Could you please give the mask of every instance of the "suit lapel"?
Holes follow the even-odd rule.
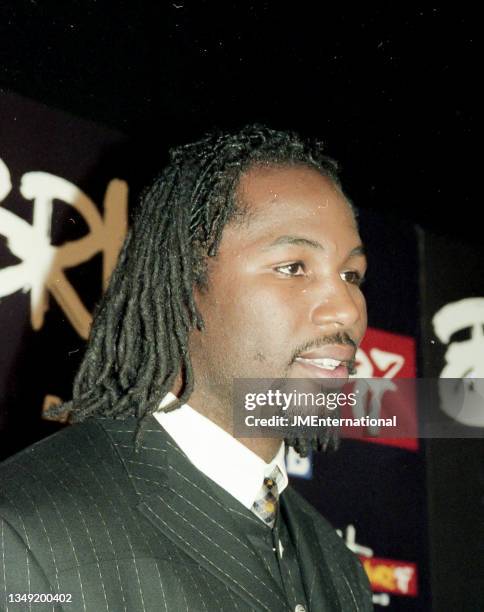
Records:
[[[289,488],[282,497],[288,527],[296,549],[305,590],[310,610],[333,612],[345,612],[341,606],[341,602],[334,584],[337,579],[337,568],[331,567],[331,563],[320,544],[320,540],[312,516],[302,508]]]
[[[125,450],[122,454],[123,460],[140,497],[138,509],[154,526],[196,562],[234,591],[255,610],[280,611],[287,608],[285,597],[221,501],[215,496],[209,480],[193,466],[153,417],[144,437],[139,453]]]

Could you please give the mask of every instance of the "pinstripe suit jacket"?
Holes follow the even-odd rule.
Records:
[[[61,610],[97,612],[186,611],[261,611],[279,612],[288,610],[285,596],[240,530],[236,510],[227,508],[214,493],[213,484],[193,466],[153,418],[138,453],[133,448],[134,419],[120,420],[94,419],[66,429],[22,452],[0,465],[0,610]],[[295,543],[310,609],[317,612],[360,612],[372,609],[367,579],[359,563],[325,520],[290,487],[282,495]],[[9,593],[71,594],[72,604],[9,603]]]

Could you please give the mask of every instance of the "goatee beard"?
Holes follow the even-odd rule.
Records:
[[[288,447],[291,447],[303,458],[308,456],[310,451],[325,452],[335,451],[339,448],[340,438],[338,428],[332,427],[327,427],[321,434],[310,437],[292,436],[292,435],[285,438],[285,442]]]

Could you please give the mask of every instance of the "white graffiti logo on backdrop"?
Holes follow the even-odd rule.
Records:
[[[371,348],[368,355],[360,346],[356,352],[357,372],[351,378],[355,379],[355,392],[359,394],[361,400],[354,406],[352,411],[355,418],[361,418],[366,414],[371,418],[379,418],[381,411],[383,395],[387,392],[393,392],[397,390],[397,386],[392,381],[405,364],[404,355],[382,350],[376,347]],[[380,427],[370,425],[367,430],[370,435],[378,435]],[[374,365],[384,373],[382,377],[373,380],[375,369]]]
[[[432,322],[435,334],[443,344],[448,345],[445,355],[446,363],[440,375],[441,379],[449,378],[462,379],[462,383],[456,386],[451,386],[442,382],[439,387],[442,410],[449,416],[464,425],[476,427],[484,427],[484,319],[484,297],[473,297],[446,304],[434,315]],[[467,334],[462,341],[451,341],[451,337],[456,333],[467,330]]]
[[[10,295],[19,290],[30,293],[32,327],[37,330],[42,327],[48,306],[48,294],[52,294],[81,338],[87,339],[92,318],[75,289],[66,277],[64,270],[90,260],[96,253],[103,252],[103,288],[105,289],[127,231],[127,211],[128,187],[125,181],[113,178],[107,186],[103,203],[104,217],[100,214],[92,200],[80,189],[69,181],[48,172],[26,172],[21,178],[19,189],[23,198],[32,203],[33,213],[32,225],[0,205],[0,235],[6,236],[8,249],[22,262],[0,270],[0,298]],[[74,207],[88,225],[89,232],[80,239],[55,246],[51,242],[51,219],[55,200]],[[6,165],[0,157],[0,203],[6,198],[12,189],[11,175]]]

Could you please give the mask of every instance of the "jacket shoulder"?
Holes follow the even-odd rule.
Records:
[[[110,456],[109,440],[101,424],[102,420],[96,419],[79,424],[68,426],[52,435],[39,441],[0,463],[0,487],[10,487],[23,483],[26,475],[30,475],[35,480],[41,479],[45,471],[56,470],[56,472],[74,468],[85,461],[87,457],[95,455],[98,459]]]
[[[92,419],[80,424],[72,425],[34,444],[0,464],[0,514],[7,515],[27,514],[46,506],[54,504],[71,507],[83,499],[88,506],[88,499],[98,492],[114,491],[114,483],[126,481],[127,477],[116,450],[103,424],[104,419]]]

